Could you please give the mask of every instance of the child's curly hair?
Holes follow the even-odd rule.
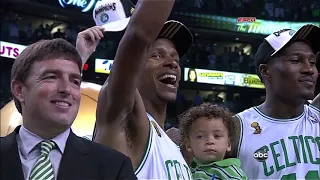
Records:
[[[191,126],[196,120],[202,117],[205,117],[209,119],[214,118],[221,118],[228,131],[228,135],[231,143],[234,138],[235,134],[235,130],[236,126],[233,119],[232,118],[233,114],[227,109],[211,103],[204,103],[199,106],[192,107],[186,111],[178,117],[180,125],[179,126],[180,131],[181,135],[181,138],[184,144],[186,139],[188,138]]]

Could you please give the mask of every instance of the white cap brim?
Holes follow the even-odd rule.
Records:
[[[316,33],[316,35],[315,37],[319,35],[320,33],[320,29],[319,27],[312,24],[306,24],[300,28],[291,36],[286,36],[290,38],[281,39],[281,41],[274,41],[271,39],[275,38],[274,33],[269,36],[265,38],[271,46],[275,49],[276,49],[274,53],[271,56],[275,55],[278,52],[285,46],[289,43],[296,40],[307,40],[310,44],[311,47],[314,47],[316,44],[317,48],[319,43],[318,41],[313,42],[313,43],[308,41],[310,41],[310,37],[309,40],[307,37],[312,33]]]
[[[122,20],[111,22],[101,26],[102,27],[104,28],[104,31],[115,32],[121,31],[125,29],[127,26],[130,20],[130,17],[127,18]]]

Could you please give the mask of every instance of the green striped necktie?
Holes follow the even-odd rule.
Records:
[[[40,143],[41,147],[41,154],[39,158],[34,165],[31,171],[29,179],[32,180],[54,180],[54,174],[52,164],[50,160],[49,155],[50,151],[55,147],[55,143],[54,142],[50,140],[45,140],[47,141],[43,141]]]

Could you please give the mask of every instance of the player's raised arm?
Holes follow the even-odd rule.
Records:
[[[104,123],[112,123],[111,121],[117,120],[120,116],[122,117],[132,110],[134,103],[134,94],[136,90],[138,81],[141,74],[140,73],[146,65],[147,58],[147,51],[150,45],[153,43],[168,17],[174,4],[174,0],[139,0],[135,10],[131,18],[124,35],[120,41],[111,73],[108,79],[108,85],[104,85],[100,92],[98,105],[97,108],[97,125]],[[106,113],[111,110],[112,115],[108,114],[108,119],[99,112],[100,110]],[[109,122],[104,122],[106,120]]]

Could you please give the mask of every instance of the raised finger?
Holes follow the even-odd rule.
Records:
[[[86,34],[86,38],[88,38],[92,40],[94,43],[95,39],[95,36],[93,32],[89,29],[88,29],[86,33],[84,34]]]
[[[94,35],[95,41],[98,40],[100,40],[101,39],[96,29],[94,28],[92,28],[91,31]]]
[[[96,29],[99,34],[100,38],[103,38],[104,36],[104,28],[98,27]]]

